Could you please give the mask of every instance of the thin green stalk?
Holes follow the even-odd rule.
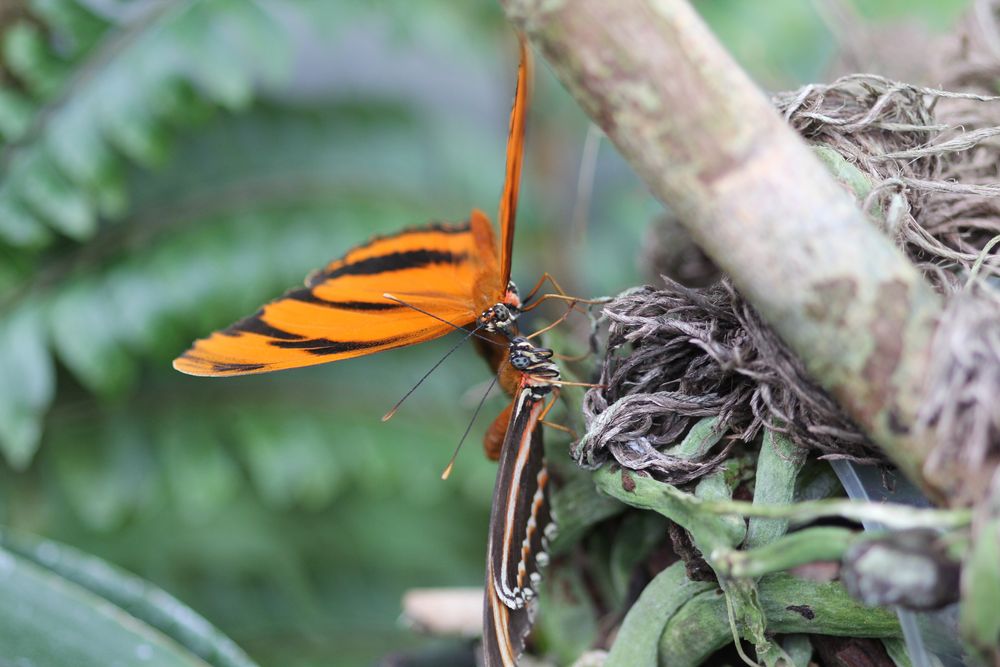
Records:
[[[781,519],[786,519],[794,523],[803,523],[825,518],[837,517],[855,521],[874,521],[895,529],[922,528],[952,529],[966,527],[971,523],[972,511],[967,509],[944,510],[934,509],[920,509],[905,505],[886,503],[868,503],[849,500],[822,500],[803,502],[786,506],[755,505],[747,501],[702,502],[699,508],[708,513],[723,516],[731,515]],[[684,493],[674,489],[665,493],[675,494]]]
[[[969,276],[964,288],[968,289],[976,280],[983,264],[993,249],[1000,241],[1000,234],[990,240],[983,248],[971,268]]]
[[[757,578],[768,574],[787,570],[805,564],[822,561],[839,561],[850,546],[861,540],[873,538],[859,532],[837,527],[816,527],[798,531],[756,549],[744,551],[736,550],[714,553],[713,561],[716,571],[734,578]]]
[[[782,519],[799,524],[825,518],[838,517],[856,521],[874,521],[895,529],[918,528],[954,529],[969,526],[972,514],[970,509],[945,510],[916,508],[892,503],[867,503],[841,499],[809,501],[784,506],[756,505],[750,502],[729,500],[704,500],[668,484],[661,483],[649,477],[623,471],[612,472],[608,466],[594,473],[595,482],[599,489],[632,506],[657,511],[686,527],[705,521],[706,525],[700,527],[700,532],[712,537],[706,544],[725,546],[734,538],[733,526],[717,519],[728,516],[757,517],[768,519]]]
[[[626,616],[603,667],[655,667],[659,648],[658,643],[663,629],[674,614],[696,595],[718,589],[713,582],[693,582],[686,577],[684,563],[679,561],[660,573],[650,582]]]
[[[806,461],[806,452],[784,435],[768,429],[765,432],[758,460],[753,501],[754,506],[789,506],[794,500],[797,475]],[[754,517],[749,520],[746,538],[742,547],[749,549],[762,546],[779,538],[787,532],[788,520]]]
[[[880,608],[869,608],[852,599],[838,582],[821,583],[799,579],[786,573],[764,576],[759,583],[760,604],[768,619],[768,631],[775,634],[795,633],[861,637],[901,637],[898,621],[893,612]],[[695,596],[672,616],[661,636],[659,662],[662,667],[696,667],[704,662],[711,654],[731,641],[725,598],[717,591],[708,591]]]

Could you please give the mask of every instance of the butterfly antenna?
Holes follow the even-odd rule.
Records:
[[[455,329],[469,334],[469,330],[462,327],[431,313],[412,304],[406,302],[388,293],[384,293],[383,297],[419,312],[450,326]],[[484,325],[480,325],[473,330],[470,335],[475,335],[475,337],[497,346],[506,348],[507,345],[499,343],[476,332]]]
[[[486,400],[492,389],[497,383],[498,377],[494,376],[488,386],[474,412],[472,417],[461,438],[448,464],[442,473],[441,480],[447,480],[451,473],[458,454]]]
[[[412,386],[405,394],[386,414],[382,416],[381,421],[385,422],[392,418],[403,403],[441,364],[482,327],[481,326],[469,331],[464,330],[466,334]]]

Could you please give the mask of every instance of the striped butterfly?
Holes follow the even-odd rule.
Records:
[[[512,337],[509,347],[508,359],[501,370],[516,386],[502,443],[490,518],[484,601],[483,653],[485,667],[510,667],[516,665],[533,621],[541,569],[547,564],[548,541],[554,537],[555,525],[548,500],[549,478],[545,463],[540,425],[547,410],[545,400],[560,383],[560,370],[551,360],[552,350],[533,346],[525,337]]]
[[[532,345],[526,337],[512,337],[507,361],[501,370],[517,388],[509,410],[505,411],[509,418],[500,451],[500,462],[494,487],[486,559],[486,587],[483,603],[483,656],[486,667],[509,667],[516,665],[533,622],[542,568],[548,564],[548,542],[555,537],[555,519],[549,506],[549,475],[546,467],[540,426],[552,403],[545,405],[545,397],[554,397],[562,383],[559,368],[552,361],[552,350]]]

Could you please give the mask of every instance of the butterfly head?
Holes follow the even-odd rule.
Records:
[[[551,387],[550,381],[558,381],[560,377],[560,372],[558,368],[551,360],[553,353],[551,349],[534,346],[526,337],[513,337],[509,346],[509,360],[512,367],[530,377],[532,386],[543,387]]]
[[[512,334],[517,319],[520,314],[520,310],[518,306],[501,302],[495,304],[484,311],[479,317],[478,324],[486,331],[492,333],[502,333],[508,336]]]

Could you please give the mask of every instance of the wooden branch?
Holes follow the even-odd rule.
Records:
[[[686,0],[500,0],[511,20],[528,35],[581,106],[603,130],[659,199],[671,207],[696,240],[805,362],[811,373],[911,479],[935,497],[948,496],[947,480],[928,480],[921,470],[932,443],[912,429],[928,376],[931,342],[942,302],[899,250],[866,220],[854,203],[719,44]]]

